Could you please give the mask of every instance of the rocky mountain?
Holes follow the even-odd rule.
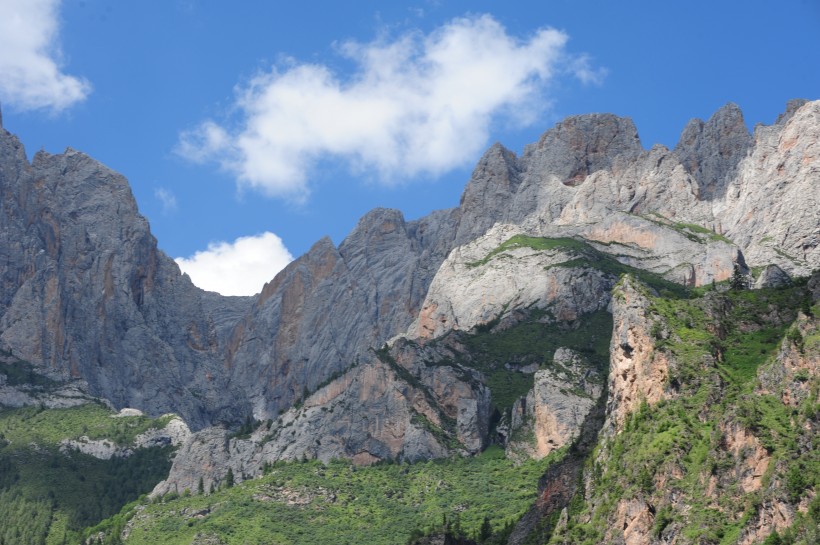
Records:
[[[111,400],[117,406],[132,406],[154,413],[176,411],[197,427],[216,422],[240,422],[248,413],[259,419],[275,418],[310,390],[418,320],[455,318],[439,315],[448,304],[439,292],[462,254],[499,244],[503,233],[476,242],[499,222],[530,236],[581,238],[622,263],[659,273],[674,281],[699,285],[728,278],[741,250],[752,265],[778,264],[790,274],[803,274],[820,265],[815,183],[819,103],[794,102],[774,126],[760,126],[749,136],[738,107],[727,105],[706,122],[690,122],[674,151],[657,146],[645,151],[630,120],[608,115],[575,116],[560,123],[518,156],[496,144],[479,161],[458,207],[407,223],[397,211],[376,210],[365,216],[338,248],[325,238],[278,275],[254,298],[221,297],[198,290],[157,247],[124,178],[83,154],[70,149],[58,156],[39,151],[29,164],[19,140],[0,130],[0,220],[3,251],[0,298],[0,341],[9,350],[55,377],[85,379],[92,393]],[[485,320],[507,300],[476,306],[450,294],[478,313],[470,320]],[[475,285],[460,289],[480,293],[486,286]],[[592,286],[586,298],[606,290]]]
[[[632,120],[608,114],[575,115],[557,124],[519,156],[497,143],[479,160],[458,206],[409,222],[396,210],[377,209],[366,215],[338,248],[326,237],[278,274],[255,297],[225,297],[198,289],[159,249],[123,177],[76,150],[53,156],[39,151],[30,162],[17,138],[0,127],[0,344],[10,360],[29,361],[39,377],[58,382],[69,394],[0,385],[0,404],[10,406],[92,396],[154,415],[177,412],[195,432],[183,436],[169,476],[152,492],[154,497],[215,489],[259,477],[280,461],[349,459],[360,466],[474,455],[497,443],[516,461],[565,455],[542,480],[542,498],[508,535],[513,544],[534,536],[566,542],[671,543],[682,532],[711,541],[691,528],[710,525],[711,510],[738,513],[723,464],[751,464],[784,474],[816,463],[805,448],[770,443],[739,412],[765,410],[745,402],[748,388],[781,393],[781,403],[802,409],[816,397],[816,354],[785,339],[776,359],[766,360],[767,351],[790,330],[813,339],[816,278],[805,287],[793,283],[820,268],[820,211],[817,188],[820,171],[820,102],[792,101],[773,126],[758,125],[750,135],[740,110],[729,103],[706,121],[690,121],[675,148],[643,148]],[[621,479],[617,474],[621,453],[642,443],[635,431],[662,436],[644,416],[655,410],[690,414],[692,398],[703,404],[697,419],[720,423],[719,428],[686,427],[718,465],[710,476],[689,462],[699,454],[665,450]],[[715,522],[750,542],[798,523],[814,496],[787,490],[784,478],[765,481],[752,469],[754,484],[742,489],[763,501],[743,519]],[[791,294],[795,300],[765,299],[765,309],[721,292],[728,281]],[[797,445],[810,445],[816,413],[797,418],[805,432],[788,431]],[[738,332],[751,337],[759,354],[738,356]],[[694,474],[673,496],[650,490]],[[696,480],[713,503],[703,505],[693,498]],[[616,502],[607,495],[611,486],[620,491]],[[779,466],[772,453],[792,458]],[[755,320],[740,319],[738,309],[748,311]],[[569,504],[583,495],[583,509]],[[694,516],[685,505],[703,507]]]

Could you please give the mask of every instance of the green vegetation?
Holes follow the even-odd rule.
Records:
[[[592,481],[591,496],[575,498],[567,526],[551,538],[550,543],[597,544],[610,539],[614,514],[623,502],[635,500],[650,507],[655,514],[651,532],[657,539],[670,531],[685,543],[731,544],[737,542],[743,529],[768,505],[785,500],[795,506],[808,498],[810,489],[820,490],[820,452],[810,446],[815,438],[809,420],[816,418],[820,380],[817,376],[795,375],[797,380],[809,383],[808,394],[795,408],[784,403],[780,396],[761,391],[760,374],[775,364],[776,351],[808,295],[803,288],[731,291],[688,300],[652,297],[649,312],[657,327],[653,326],[656,350],[670,360],[669,399],[649,406],[645,401],[629,418],[622,432],[600,443],[585,467]],[[796,513],[792,527],[766,542],[799,544],[817,543],[820,503],[815,497],[806,513]],[[753,456],[763,456],[769,467],[763,476],[758,475]]]
[[[556,238],[533,237],[520,234],[512,237],[493,250],[486,256],[483,259],[466,264],[470,268],[478,267],[487,263],[496,256],[512,249],[525,247],[540,251],[558,249],[564,250],[581,251],[588,247],[586,243],[576,239],[564,237]]]
[[[66,409],[51,409],[47,410],[42,407],[28,407],[17,409],[0,410],[0,431],[9,441],[20,444],[31,442],[44,445],[53,445],[64,439],[77,439],[82,436],[87,436],[91,439],[108,439],[122,446],[131,444],[136,436],[152,428],[163,428],[172,417],[166,416],[155,419],[144,416],[112,417],[112,411],[101,404],[90,403]]]
[[[163,427],[168,419],[153,420],[146,417],[112,417],[113,412],[100,405],[89,404],[67,409],[46,409],[39,407],[0,410],[0,540],[2,544],[37,545],[48,543],[78,542],[82,529],[118,512],[123,505],[150,491],[170,470],[170,448],[138,449],[128,458],[114,457],[109,460],[101,460],[75,451],[59,452],[59,442],[65,439],[75,439],[83,435],[95,438],[106,438],[122,445],[130,444],[134,437],[152,427]]]
[[[713,241],[720,241],[728,243],[732,243],[732,241],[712,230],[696,224],[673,221],[657,213],[653,213],[642,217],[657,224],[674,229],[692,241],[700,243],[704,242],[704,238]]]
[[[673,298],[686,298],[692,295],[691,291],[679,284],[667,280],[659,275],[640,269],[635,268],[621,263],[611,256],[590,247],[583,257],[578,258],[554,265],[552,267],[572,267],[576,268],[585,267],[599,270],[615,277],[619,277],[625,274],[629,274],[656,290],[661,296]]]
[[[554,238],[532,237],[524,235],[517,235],[512,237],[493,250],[482,259],[474,262],[468,263],[468,267],[472,268],[483,265],[498,256],[511,249],[525,247],[540,251],[556,250],[562,250],[577,256],[566,261],[549,266],[548,268],[562,267],[569,268],[588,268],[595,269],[613,276],[617,278],[623,274],[631,274],[657,291],[663,296],[677,298],[688,297],[692,294],[682,285],[667,280],[659,275],[621,263],[616,258],[609,254],[598,250],[584,240],[569,238]]]
[[[706,355],[713,357],[724,378],[730,378],[740,383],[746,384],[755,377],[758,367],[773,355],[806,296],[801,288],[731,291],[717,294],[713,292],[702,298],[693,300],[652,298],[651,311],[671,330],[668,339],[657,341],[657,347],[667,350],[681,363],[681,378],[690,384],[698,378],[690,375],[688,371],[698,374],[698,365]]]
[[[612,315],[603,310],[583,316],[573,324],[554,323],[546,324],[539,322],[542,312],[533,310],[528,319],[502,331],[492,332],[487,328],[478,328],[475,333],[456,333],[459,342],[465,346],[468,356],[456,362],[481,371],[491,392],[493,407],[500,412],[508,410],[518,398],[526,394],[533,386],[533,375],[518,372],[507,368],[505,364],[519,366],[532,364],[547,367],[553,364],[552,358],[556,348],[565,347],[581,352],[600,372],[604,373],[608,364],[609,345],[612,328]]]
[[[316,461],[274,464],[263,477],[222,489],[210,495],[181,497],[165,502],[135,504],[90,532],[107,531],[112,538],[115,526],[140,510],[140,516],[127,544],[188,544],[196,536],[216,536],[228,545],[265,543],[290,544],[404,544],[409,538],[440,528],[445,520],[472,536],[503,529],[504,525],[517,519],[537,496],[536,483],[550,463],[559,459],[563,452],[541,461],[529,461],[517,466],[505,457],[501,448],[492,447],[475,458],[458,458],[413,464],[384,464],[359,468],[346,461],[333,461],[326,465]]]

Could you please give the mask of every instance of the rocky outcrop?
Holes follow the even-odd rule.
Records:
[[[756,289],[785,287],[792,284],[792,280],[788,274],[776,265],[768,265],[762,270],[757,278],[754,282],[754,288]]]
[[[599,134],[619,133],[619,145],[607,148],[597,168],[580,168],[576,181],[569,185],[559,183],[561,176],[552,173],[571,171],[572,153],[567,154],[564,167],[556,168],[552,159],[559,160],[542,143],[555,142],[554,129],[546,133],[539,146],[529,147],[516,162],[519,182],[510,207],[497,220],[521,225],[530,232],[547,236],[555,225],[571,226],[601,222],[612,212],[646,215],[654,213],[666,218],[712,230],[738,244],[752,266],[776,263],[789,273],[806,274],[819,266],[817,204],[813,198],[813,181],[816,177],[818,136],[818,102],[790,102],[788,113],[771,126],[758,125],[753,136],[748,134],[740,112],[734,105],[725,106],[708,121],[693,120],[686,128],[677,147],[671,151],[659,145],[645,151],[638,146],[626,144],[634,134],[627,124],[591,116],[601,124],[589,123],[584,138],[595,141]]]
[[[116,406],[137,406],[158,414],[176,410],[198,425],[219,414],[227,418],[243,412],[243,406],[223,395],[232,389],[220,376],[219,346],[225,334],[224,319],[250,304],[248,298],[224,298],[218,308],[207,303],[203,292],[182,275],[174,262],[158,251],[145,219],[138,214],[135,201],[125,179],[82,153],[69,149],[61,156],[38,152],[30,164],[18,139],[0,129],[0,246],[4,255],[0,267],[0,342],[16,356],[34,363],[39,371],[61,380],[80,378],[87,382],[91,394],[108,399]]]
[[[59,442],[59,448],[61,453],[79,452],[101,460],[109,460],[114,457],[125,458],[132,456],[136,450],[147,448],[159,448],[167,446],[178,446],[188,439],[191,433],[187,425],[177,415],[173,415],[162,428],[153,427],[136,436],[130,445],[122,445],[109,438],[92,439],[85,435],[75,439],[65,439]],[[123,415],[112,415],[112,417],[120,417]]]
[[[761,370],[759,374],[760,381],[758,393],[778,396],[786,406],[797,407],[811,396],[812,378],[820,375],[820,319],[816,316],[800,312],[781,343],[777,356],[772,363]],[[820,275],[815,275],[814,279],[820,278]]]
[[[649,301],[644,292],[647,288],[641,285],[629,276],[625,276],[614,293],[612,307],[614,327],[610,350],[610,363],[608,385],[607,417],[605,428],[606,433],[617,433],[622,430],[629,415],[643,403],[651,405],[669,397],[668,384],[670,363],[664,352],[655,350],[655,342],[652,337],[651,332],[653,320],[648,313]]]
[[[723,437],[723,449],[734,457],[735,462],[732,474],[725,476],[726,480],[735,483],[743,493],[757,492],[761,489],[764,476],[767,471],[772,460],[771,456],[761,444],[759,439],[744,426],[736,422],[723,423],[721,430]]]
[[[433,355],[422,347],[403,340],[360,363],[320,388],[275,420],[261,424],[248,438],[235,438],[222,428],[207,428],[189,437],[177,452],[169,477],[154,489],[154,497],[172,491],[197,490],[200,477],[206,490],[223,482],[229,467],[237,482],[261,474],[266,464],[284,460],[348,458],[363,466],[383,460],[416,461],[443,457],[453,453],[474,454],[485,448],[488,431],[490,397],[477,372],[458,366],[426,364]]]
[[[87,384],[79,380],[60,384],[52,388],[44,389],[25,384],[21,385],[11,385],[6,382],[6,377],[0,374],[0,407],[17,408],[27,406],[41,406],[51,409],[69,408],[97,401],[99,400],[89,394]]]
[[[7,352],[0,350],[0,407],[17,408],[27,406],[40,406],[51,409],[58,408],[68,408],[95,402],[106,402],[90,395],[88,386],[83,380],[55,381],[35,371],[32,365],[19,359]]]
[[[713,204],[714,215],[725,235],[740,245],[749,263],[757,265],[777,264],[790,274],[805,275],[820,267],[820,227],[818,223],[819,203],[816,188],[820,155],[820,100],[803,104],[773,126],[758,126],[754,133],[754,143],[747,156],[737,165],[737,174],[727,186],[726,198]]]
[[[123,458],[128,457],[134,452],[129,448],[118,446],[114,441],[107,439],[91,439],[87,436],[82,436],[78,439],[68,439],[60,441],[60,450],[63,454],[73,451],[79,452],[101,460],[109,460],[113,457],[118,457]]]
[[[438,213],[419,221],[407,223],[399,211],[378,209],[367,214],[337,250],[329,239],[324,239],[313,246],[309,252],[292,263],[264,288],[253,308],[234,329],[227,354],[232,380],[244,385],[253,404],[254,416],[258,419],[273,418],[300,398],[305,388],[311,391],[334,374],[344,371],[369,350],[406,328],[417,312],[432,277],[449,249],[446,235],[452,236],[452,213]]]
[[[752,138],[748,131],[741,110],[734,104],[728,104],[716,112],[707,122],[696,119],[691,120],[684,129],[674,151],[678,156],[683,167],[697,182],[698,198],[702,200],[710,200],[725,194],[727,184],[735,174],[739,162],[744,158],[752,144]]]
[[[561,348],[555,352],[550,367],[535,372],[533,388],[526,397],[518,400],[512,410],[510,438],[506,446],[507,455],[515,457],[522,456],[539,459],[568,444],[577,438],[585,421],[601,395],[603,379],[590,363],[585,361],[583,356],[569,349]]]
[[[515,226],[497,225],[490,232],[469,244],[454,249],[442,265],[432,283],[417,319],[411,326],[408,333],[409,338],[435,338],[451,330],[467,330],[500,317],[507,311],[535,306],[541,309],[549,309],[559,320],[571,321],[582,315],[606,307],[608,303],[608,292],[614,280],[600,271],[571,266],[571,260],[581,257],[574,242],[562,240],[541,248],[536,240],[531,244],[525,239],[517,243],[515,236],[526,236]]]
[[[620,500],[615,509],[615,519],[606,540],[607,543],[622,543],[626,545],[648,545],[653,542],[651,532],[655,518],[652,507],[641,500]]]
[[[571,321],[582,315],[607,307],[611,290],[619,274],[631,267],[652,271],[674,282],[692,287],[725,280],[731,276],[735,262],[743,263],[743,257],[738,248],[718,235],[707,230],[672,222],[660,216],[641,217],[614,212],[600,222],[587,227],[555,229],[552,236],[536,237],[515,225],[497,224],[484,235],[469,243],[455,248],[443,263],[431,284],[418,316],[408,330],[408,337],[428,339],[438,337],[451,330],[467,330],[499,318],[511,311],[523,308],[536,308],[549,311],[558,321]]]
[[[794,509],[785,502],[776,500],[769,500],[762,503],[758,511],[756,519],[753,523],[747,526],[741,533],[740,539],[737,541],[738,545],[753,545],[759,543],[765,543],[766,539],[776,532],[783,532],[791,527],[794,521],[795,517]]]
[[[169,446],[178,447],[188,439],[191,435],[191,431],[187,424],[178,416],[173,415],[163,428],[152,428],[136,436],[133,443],[135,448],[147,448]]]

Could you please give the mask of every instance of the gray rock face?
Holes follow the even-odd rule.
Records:
[[[98,400],[87,393],[87,385],[81,381],[73,381],[53,389],[43,390],[25,385],[11,385],[7,384],[4,377],[0,375],[0,407],[17,408],[27,406],[41,406],[51,409],[70,408],[96,401]]]
[[[199,425],[218,415],[233,419],[244,412],[242,406],[224,395],[234,390],[222,379],[220,345],[225,336],[224,317],[238,312],[252,302],[247,298],[223,298],[218,308],[206,302],[204,292],[191,284],[172,260],[158,251],[145,219],[139,214],[126,180],[84,154],[68,149],[64,155],[36,154],[30,165],[17,139],[3,130],[0,134],[0,236],[0,342],[14,354],[37,365],[40,370],[60,379],[83,378],[93,394],[110,400],[117,406],[137,406],[155,414],[177,411]]]
[[[527,165],[529,171],[539,172],[551,177],[566,186],[577,186],[584,182],[588,176],[598,171],[610,169],[614,166],[617,160],[624,160],[640,153],[642,149],[638,133],[631,119],[618,117],[611,114],[588,114],[567,118],[545,133],[537,143],[526,147],[522,159]]]
[[[465,368],[441,365],[441,356],[431,349],[406,341],[398,341],[388,352],[385,348],[379,354],[356,366],[307,397],[301,404],[286,411],[274,422],[263,424],[248,439],[231,438],[223,428],[207,428],[189,437],[182,445],[175,458],[169,477],[155,488],[151,495],[157,496],[172,491],[196,491],[200,477],[206,490],[223,482],[229,467],[237,481],[261,474],[266,463],[283,460],[348,458],[359,464],[368,465],[380,460],[393,459],[412,461],[443,457],[453,453],[474,454],[486,447],[490,400],[488,390],[481,384],[480,375]]]
[[[580,433],[583,423],[602,393],[603,380],[599,373],[578,353],[566,348],[559,348],[555,353],[551,367],[536,372],[533,389],[525,397],[518,400],[511,413],[510,436],[506,446],[507,456],[516,457],[522,456],[540,459],[574,440]]]
[[[460,208],[462,214],[456,239],[459,244],[467,243],[486,232],[498,221],[504,218],[511,198],[517,191],[521,182],[521,165],[513,152],[512,152],[496,142],[479,161],[461,197]]]
[[[768,288],[775,288],[788,286],[792,284],[792,281],[788,274],[776,265],[769,265],[763,269],[754,284],[755,289]]]
[[[560,123],[518,156],[499,145],[493,146],[478,164],[458,206],[409,223],[396,211],[378,209],[368,214],[338,248],[325,238],[275,277],[256,298],[229,298],[197,289],[158,248],[124,178],[81,153],[37,154],[30,164],[17,138],[0,128],[0,345],[56,378],[86,380],[90,393],[110,400],[117,407],[136,407],[154,415],[176,411],[196,429],[219,422],[236,423],[251,413],[259,419],[283,417],[308,392],[359,363],[350,373],[384,372],[385,381],[406,381],[398,370],[374,364],[368,350],[427,320],[433,337],[488,321],[507,303],[508,310],[545,300],[581,311],[608,303],[612,276],[594,275],[594,268],[552,268],[546,253],[506,252],[478,267],[466,266],[487,256],[471,257],[503,224],[526,236],[579,238],[620,263],[653,271],[673,281],[696,285],[727,278],[735,262],[758,266],[775,264],[792,276],[820,267],[820,211],[816,188],[820,150],[820,102],[793,102],[774,126],[760,126],[749,136],[738,108],[727,105],[706,122],[690,122],[673,152],[661,146],[643,151],[632,121],[607,114],[575,116]],[[483,404],[470,379],[435,376],[421,367],[414,378],[434,393],[436,379],[455,395],[448,403],[443,392],[431,402],[456,422],[452,432],[468,451],[482,444]],[[292,418],[302,427],[302,453],[325,455],[307,448],[311,430],[329,430],[333,420],[312,413]],[[358,426],[352,416],[340,434],[348,433],[346,446],[360,444],[371,428]],[[398,443],[434,455],[433,443],[411,440],[415,424]],[[362,415],[375,410],[375,401],[357,405]],[[400,395],[393,410],[401,412],[409,399]],[[417,369],[406,354],[402,369]]]
[[[819,102],[791,101],[786,112],[773,126],[758,126],[750,136],[737,106],[727,105],[706,122],[694,120],[686,127],[674,152],[660,146],[643,151],[630,121],[613,117],[596,115],[571,118],[547,132],[538,143],[527,147],[519,159],[496,148],[486,154],[469,183],[462,204],[462,219],[481,216],[470,208],[486,200],[475,196],[492,195],[508,199],[507,206],[490,206],[482,221],[459,226],[458,244],[480,236],[487,226],[499,222],[519,225],[532,235],[553,236],[557,227],[577,227],[601,223],[614,213],[648,216],[657,214],[670,223],[692,224],[724,236],[736,243],[753,266],[776,263],[789,273],[804,275],[820,265],[816,182]],[[589,151],[589,165],[578,159]]]
[[[744,158],[753,140],[747,129],[740,109],[735,104],[729,104],[718,110],[706,123],[695,118],[686,126],[674,151],[678,155],[683,166],[698,182],[698,197],[704,201],[725,194],[726,185],[735,173],[740,160]]]
[[[325,238],[268,284],[258,298],[224,297],[198,289],[156,245],[123,177],[73,149],[60,156],[38,153],[30,165],[18,140],[3,130],[0,139],[0,247],[0,343],[21,358],[34,362],[42,371],[60,379],[85,378],[91,394],[109,399],[116,407],[135,406],[155,415],[176,411],[196,428],[215,422],[238,422],[251,412],[261,419],[275,416],[329,376],[350,366],[360,355],[406,327],[417,312],[430,281],[449,250],[459,216],[447,210],[408,224],[397,211],[377,210],[367,215],[338,250]]]
[[[559,320],[571,321],[583,314],[606,308],[608,304],[608,292],[615,280],[596,270],[568,265],[581,256],[575,248],[557,245],[554,249],[540,250],[524,245],[512,246],[500,253],[497,249],[522,231],[516,226],[498,224],[485,235],[452,251],[439,270],[429,289],[420,313],[409,329],[408,338],[436,338],[452,330],[467,330],[490,321],[516,309],[533,307],[550,310]]]
[[[449,249],[446,235],[453,236],[453,214],[442,212],[416,222],[406,223],[400,211],[377,209],[365,216],[337,250],[328,238],[320,241],[306,254],[292,263],[265,287],[251,310],[234,330],[227,352],[227,359],[233,381],[244,385],[253,403],[254,415],[260,419],[273,418],[301,397],[304,390],[312,391],[327,378],[348,368],[372,348],[406,327],[417,313],[433,275]]]
[[[820,266],[820,193],[817,189],[820,155],[820,101],[807,102],[775,126],[757,126],[754,135],[755,143],[749,154],[738,166],[738,174],[728,186],[725,201],[713,205],[715,215],[726,235],[742,248],[750,266],[776,264],[791,275],[806,275]]]

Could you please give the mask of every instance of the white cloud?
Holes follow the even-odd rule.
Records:
[[[59,0],[0,0],[0,99],[21,110],[47,109],[59,111],[85,99],[92,89],[87,80],[64,74],[60,68],[61,53],[58,44],[58,22]]]
[[[589,56],[585,55],[580,55],[574,59],[571,65],[571,70],[576,77],[584,84],[601,85],[608,73],[608,69],[601,67],[596,68],[592,66]]]
[[[175,211],[177,208],[177,201],[173,192],[165,188],[156,188],[153,195],[160,201],[164,213],[169,213]]]
[[[188,274],[195,285],[208,291],[215,291],[224,295],[252,295],[260,292],[264,284],[269,281],[294,258],[277,235],[267,232],[254,236],[240,237],[232,243],[224,242],[209,243],[207,250],[196,252],[192,257],[175,259],[183,272]]]
[[[592,71],[587,62],[578,69],[565,51],[566,34],[545,27],[524,41],[508,34],[503,26],[489,15],[458,18],[427,35],[414,31],[391,40],[381,39],[370,43],[346,42],[338,46],[338,52],[357,67],[350,77],[341,78],[324,65],[290,62],[286,67],[259,74],[237,90],[235,109],[240,121],[224,125],[209,120],[181,134],[178,153],[195,162],[215,161],[237,178],[240,184],[273,195],[301,199],[308,195],[308,177],[318,163],[329,158],[343,159],[354,172],[374,172],[381,182],[392,183],[423,174],[436,175],[472,162],[487,144],[492,122],[500,116],[521,126],[534,122],[549,104],[546,90],[557,74],[566,72],[588,80]]]

